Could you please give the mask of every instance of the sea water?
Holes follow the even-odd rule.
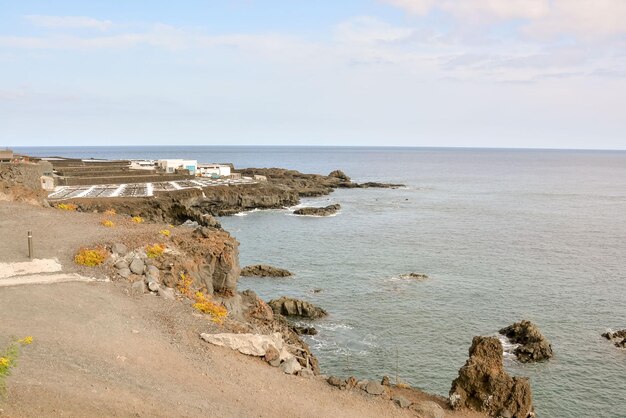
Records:
[[[307,338],[326,374],[379,379],[383,374],[445,397],[466,358],[474,335],[496,335],[498,329],[525,318],[535,322],[552,344],[555,358],[540,364],[519,364],[511,354],[504,357],[508,372],[530,377],[536,409],[541,417],[626,417],[626,353],[599,336],[608,328],[626,328],[626,152],[592,151],[382,148],[221,147],[113,147],[107,148],[43,148],[19,150],[30,154],[104,158],[193,158],[205,162],[232,162],[238,167],[282,167],[323,174],[340,168],[356,181],[380,181],[406,184],[404,189],[340,189],[328,196],[303,200],[306,205],[342,204],[338,216],[325,218],[292,216],[292,209],[253,212],[219,220],[240,241],[241,265],[265,263],[294,271],[293,278],[241,278],[239,288],[250,288],[267,300],[285,295],[306,299],[328,310],[329,317],[311,323],[320,333]],[[430,279],[418,281],[399,277],[408,272],[426,273]]]

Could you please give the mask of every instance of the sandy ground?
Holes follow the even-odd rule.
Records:
[[[49,208],[44,208],[22,203],[0,202],[0,262],[13,262],[28,261],[28,252],[27,235],[28,231],[32,231],[33,236],[34,258],[58,258],[65,270],[77,270],[72,261],[75,253],[82,246],[87,246],[104,243],[121,242],[131,242],[137,236],[148,233],[155,233],[155,238],[164,225],[146,224],[133,224],[129,218],[120,215],[108,216],[103,214],[85,213],[80,213]],[[105,219],[111,219],[118,225],[113,228],[104,227],[99,223]]]
[[[341,391],[328,385],[322,378],[305,378],[287,375],[258,359],[205,343],[198,337],[201,332],[219,332],[219,328],[183,302],[165,300],[150,294],[130,296],[126,283],[76,283],[0,287],[0,350],[17,338],[34,336],[33,344],[22,348],[18,363],[7,380],[7,394],[0,398],[0,416],[15,417],[348,417],[392,417],[415,416],[412,411],[400,409],[387,400],[367,395],[360,391]],[[119,240],[130,241],[134,233],[153,233],[163,225],[137,225],[130,233],[122,228],[110,229],[99,225],[102,215],[67,213],[57,210],[0,202],[0,261],[11,262],[24,261],[24,248],[21,244],[29,228],[37,238],[37,257],[58,257],[65,270],[71,270],[73,254],[81,246]],[[448,416],[476,416],[456,414]]]
[[[245,356],[224,348],[211,346],[199,339],[199,332],[216,332],[205,318],[196,318],[184,304],[148,295],[130,297],[118,286],[102,283],[67,283],[45,286],[39,285],[4,288],[0,290],[0,333],[3,347],[13,337],[34,336],[33,345],[23,347],[18,366],[7,380],[8,390],[6,400],[0,403],[4,415],[12,417],[31,416],[127,416],[296,417],[347,416],[411,416],[408,412],[396,408],[388,401],[336,390],[319,379],[309,379],[286,375],[258,359]]]

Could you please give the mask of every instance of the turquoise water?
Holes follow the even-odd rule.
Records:
[[[223,225],[241,241],[241,264],[268,263],[295,271],[295,278],[279,279],[244,278],[240,282],[240,289],[250,288],[266,299],[286,295],[305,298],[329,310],[330,316],[313,324],[321,333],[309,339],[325,373],[377,378],[385,374],[395,377],[396,368],[401,379],[423,389],[445,395],[464,362],[473,336],[494,334],[500,328],[525,318],[534,321],[552,343],[556,358],[546,363],[523,366],[507,356],[506,367],[512,374],[530,376],[537,412],[544,417],[623,417],[626,394],[626,351],[617,349],[599,336],[607,328],[626,328],[626,152],[335,148],[97,148],[35,149],[31,153],[114,158],[194,157],[205,162],[233,162],[238,166],[278,166],[325,174],[338,167],[358,181],[374,180],[406,183],[407,189],[339,190],[329,196],[305,201],[310,205],[342,204],[339,215],[327,218],[297,217],[290,210],[262,211],[221,219]],[[432,278],[423,282],[399,279],[400,273],[423,272]]]

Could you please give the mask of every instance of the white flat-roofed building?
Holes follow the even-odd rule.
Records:
[[[189,170],[190,175],[195,175],[197,171],[198,167],[197,160],[171,159],[167,159],[163,160],[158,160],[157,164],[159,168],[163,169],[167,173],[174,173],[180,169],[184,169]]]
[[[231,166],[223,164],[217,164],[211,163],[213,164],[198,164],[198,172],[201,176],[212,177],[229,177],[231,174]]]

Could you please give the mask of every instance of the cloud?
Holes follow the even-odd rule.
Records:
[[[626,0],[553,0],[549,14],[542,18],[531,22],[524,30],[526,34],[543,37],[558,35],[570,34],[587,41],[626,35]]]
[[[58,34],[32,37],[22,36],[0,36],[0,47],[22,49],[43,49],[74,50],[125,49],[143,46],[148,46],[173,51],[200,48],[222,47],[263,51],[279,51],[286,48],[292,48],[294,42],[286,36],[267,34],[254,35],[244,34],[207,35],[193,31],[162,24],[155,24],[146,30],[107,35],[91,36],[85,36]]]
[[[337,25],[335,29],[335,38],[341,42],[368,43],[374,43],[378,42],[391,43],[406,40],[414,34],[415,30],[412,28],[394,26],[373,17],[365,16],[360,16],[348,20]]]
[[[24,17],[34,26],[43,27],[53,29],[94,29],[102,31],[110,29],[114,24],[108,20],[101,20],[84,16],[58,16],[36,15],[29,15]]]
[[[458,19],[475,22],[479,22],[514,19],[530,19],[539,18],[546,15],[549,11],[549,0],[543,0],[431,0],[384,0],[385,2],[401,8],[411,13],[418,15],[425,15],[436,9],[452,15]]]
[[[580,39],[589,40],[607,38],[626,35],[626,1],[620,0],[461,0],[381,0],[417,16],[425,16],[435,11],[449,15],[460,25],[481,25],[512,21],[522,21],[522,34],[535,37],[573,36]]]

